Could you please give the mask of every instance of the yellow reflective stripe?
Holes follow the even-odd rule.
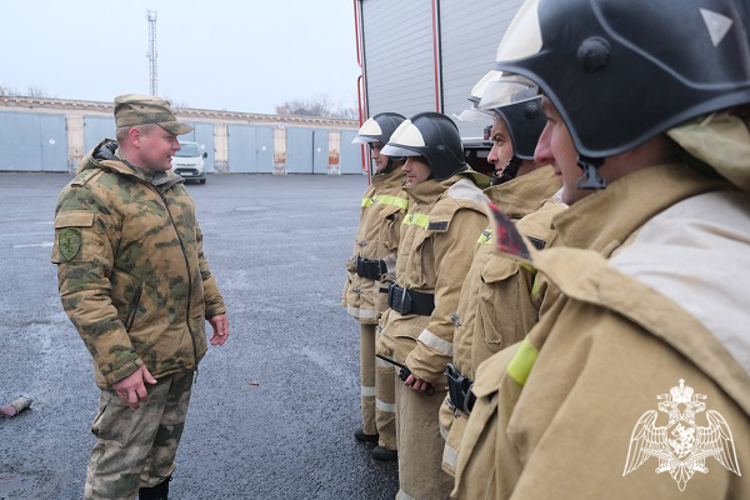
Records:
[[[508,375],[517,383],[522,386],[524,385],[538,356],[538,351],[531,343],[527,336],[522,342],[512,359],[507,369]]]
[[[373,198],[374,203],[381,203],[398,207],[402,209],[408,208],[408,200],[400,197],[389,195],[384,195]]]
[[[409,214],[404,218],[403,225],[417,225],[422,227],[426,229],[429,225],[429,215],[425,214]]]
[[[367,207],[373,204],[373,200],[370,198],[364,197],[361,204],[361,207]]]
[[[492,232],[490,227],[482,232],[477,242],[479,244],[490,244],[492,240]]]
[[[537,282],[538,273],[536,269],[530,265],[528,264],[521,264],[521,266],[531,273],[534,278],[533,284],[532,286],[531,295],[532,297],[536,295],[538,291],[538,280]]]

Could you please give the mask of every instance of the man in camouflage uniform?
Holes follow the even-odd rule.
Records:
[[[222,345],[228,337],[229,327],[223,300],[202,251],[202,233],[195,218],[194,205],[179,176],[171,172],[171,157],[180,147],[176,137],[193,129],[177,120],[167,102],[152,96],[124,95],[114,99],[118,142],[106,140],[95,147],[82,161],[77,177],[62,191],[56,208],[55,239],[52,260],[58,267],[58,285],[63,306],[92,355],[96,382],[101,390],[100,407],[91,429],[97,440],[88,466],[85,499],[133,499],[138,492],[141,499],[166,499],[177,447],[183,430],[194,374],[206,350],[205,319],[213,326],[212,345]]]
[[[348,274],[345,284],[342,303],[349,314],[360,321],[361,402],[363,417],[363,427],[355,432],[355,438],[362,442],[378,442],[372,453],[374,459],[390,461],[397,459],[395,428],[395,371],[393,366],[375,357],[376,327],[381,315],[387,308],[387,285],[395,280],[396,255],[398,248],[401,223],[408,204],[404,188],[405,177],[401,169],[403,161],[381,154],[381,150],[398,126],[404,121],[404,117],[395,113],[386,112],[375,115],[363,124],[354,142],[369,145],[375,169],[371,184],[363,196],[361,207],[360,223],[355,241],[353,255],[347,265]]]

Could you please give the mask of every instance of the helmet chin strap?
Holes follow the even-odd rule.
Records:
[[[577,165],[583,170],[583,174],[579,179],[577,185],[579,190],[598,190],[606,188],[607,182],[599,173],[599,169],[604,163],[604,158],[591,158],[580,154],[577,161]]]
[[[522,163],[522,160],[514,155],[510,160],[507,166],[503,170],[499,176],[497,171],[494,171],[491,177],[491,185],[499,185],[511,180],[515,178]]]

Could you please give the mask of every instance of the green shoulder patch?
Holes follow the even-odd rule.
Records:
[[[61,257],[66,261],[69,261],[76,257],[81,249],[82,239],[80,230],[75,228],[66,228],[59,231],[59,249]]]

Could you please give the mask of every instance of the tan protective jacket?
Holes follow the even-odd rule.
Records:
[[[502,351],[481,365],[473,389],[478,398],[461,444],[454,497],[465,499],[618,499],[648,498],[673,499],[750,499],[750,482],[729,469],[740,471],[750,464],[750,346],[747,335],[749,283],[739,276],[750,266],[750,203],[747,196],[723,181],[707,179],[681,165],[663,165],[631,173],[558,215],[554,222],[565,247],[535,253],[532,263],[561,290],[562,296],[522,343]],[[714,426],[711,432],[690,429],[691,423],[670,423],[665,404],[679,396],[680,381],[705,398],[686,397],[698,427]],[[717,450],[717,455],[704,455],[700,474],[690,473],[675,460],[663,459],[689,442],[690,431],[703,451]],[[677,420],[687,418],[688,405],[678,405]],[[718,412],[726,425],[708,411]]]
[[[453,363],[464,376],[474,379],[476,367],[493,354],[510,345],[520,342],[538,320],[541,309],[554,300],[557,294],[547,292],[548,286],[536,286],[536,270],[499,254],[494,250],[492,234],[490,227],[480,235],[471,266],[461,291],[455,323]],[[484,191],[500,211],[516,222],[517,229],[540,249],[552,246],[557,234],[551,227],[552,216],[565,209],[565,205],[553,196],[562,187],[551,166],[546,166]],[[447,441],[442,466],[449,474],[454,475],[460,440],[469,415],[459,411],[453,411],[445,403],[440,410],[441,432]]]
[[[96,383],[100,388],[106,389],[144,364],[156,379],[182,370],[194,370],[206,351],[205,319],[225,312],[223,300],[202,250],[202,234],[195,218],[195,207],[180,178],[171,172],[158,174],[128,165],[106,152],[103,141],[82,160],[84,164],[76,178],[62,190],[56,209],[55,238],[52,260],[58,267],[58,285],[63,307],[77,329],[93,358]],[[106,159],[94,158],[96,151]]]
[[[404,316],[390,309],[384,314],[378,352],[406,364],[417,377],[433,384],[443,380],[443,369],[452,356],[454,324],[450,316],[456,311],[461,285],[471,262],[471,258],[477,239],[487,224],[484,208],[487,198],[472,181],[469,175],[462,173],[443,181],[429,180],[415,186],[406,187],[410,203],[402,225],[397,267],[397,284],[401,287],[434,295],[435,308],[431,316],[409,314]]]
[[[395,268],[401,224],[408,205],[408,200],[404,188],[405,176],[400,168],[394,168],[391,172],[372,176],[372,183],[365,193],[361,205],[360,223],[354,245],[353,257],[347,262],[347,276],[342,297],[342,305],[347,308],[347,313],[365,324],[377,324],[381,314],[387,309],[387,285],[395,279]],[[357,274],[355,267],[355,261],[358,256],[370,260],[383,260],[387,266],[388,273],[378,281],[368,279]]]

